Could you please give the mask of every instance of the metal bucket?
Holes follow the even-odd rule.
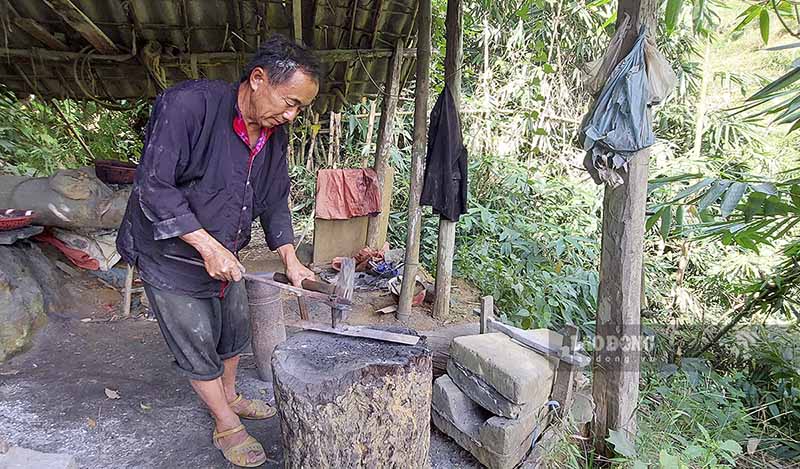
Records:
[[[286,340],[286,332],[283,311],[283,302],[281,298],[281,292],[279,288],[259,282],[246,281],[252,334],[252,347],[260,379],[264,381],[273,382],[271,363],[274,347]]]

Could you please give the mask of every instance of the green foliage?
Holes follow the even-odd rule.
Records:
[[[137,160],[141,151],[141,134],[136,127],[145,124],[149,106],[145,103],[136,103],[129,112],[118,112],[105,109],[92,102],[46,101],[33,96],[20,100],[0,87],[0,170],[29,175],[48,175],[60,168],[70,168],[92,164],[92,159],[76,137],[76,133],[85,143],[96,159]]]

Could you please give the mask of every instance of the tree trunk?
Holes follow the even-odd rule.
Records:
[[[622,175],[623,185],[613,188],[605,186],[596,326],[596,346],[593,368],[593,395],[596,407],[593,429],[595,450],[598,455],[609,457],[614,453],[606,440],[610,430],[622,431],[629,441],[635,441],[637,424],[635,413],[638,397],[640,355],[639,347],[629,346],[640,342],[640,313],[642,262],[649,151],[645,149],[635,154]],[[624,58],[630,50],[642,25],[652,34],[656,34],[655,21],[659,0],[618,0],[618,24],[626,16],[630,16],[632,28],[623,41],[620,58]]]
[[[431,354],[425,347],[400,345],[372,340],[307,331],[294,335],[276,348],[272,361],[275,395],[280,414],[285,468],[363,468],[386,467],[423,468],[429,465],[431,382]]]

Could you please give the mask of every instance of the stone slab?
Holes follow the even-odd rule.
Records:
[[[456,385],[449,376],[445,375],[434,381],[432,405],[434,409],[464,433],[484,447],[497,454],[505,455],[518,452],[521,446],[530,447],[529,438],[540,424],[539,413],[532,413],[520,419],[510,419],[492,415],[465,395]]]
[[[78,465],[73,455],[66,454],[50,453],[43,453],[19,447],[13,447],[5,454],[0,454],[0,469],[78,469]]]
[[[510,401],[478,376],[456,363],[452,360],[448,360],[447,367],[447,373],[462,392],[472,400],[490,413],[499,416],[507,418],[515,419],[521,416],[530,414],[535,411],[535,407],[527,404],[517,404]]]
[[[454,338],[450,348],[450,356],[452,360],[479,377],[509,401],[516,404],[540,407],[548,401],[557,364],[556,360],[542,355],[517,343],[503,333],[489,333]],[[541,341],[548,341],[556,335],[547,330],[527,331],[531,337]],[[555,348],[561,347],[559,343]]]

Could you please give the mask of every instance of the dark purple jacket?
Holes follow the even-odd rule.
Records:
[[[168,259],[162,256],[166,253],[200,259],[199,252],[178,237],[202,227],[234,254],[249,243],[252,221],[259,216],[270,250],[294,241],[289,206],[290,183],[286,158],[287,134],[283,126],[276,128],[260,152],[250,162],[249,149],[232,128],[236,110],[238,84],[201,80],[183,82],[163,92],[155,101],[145,137],[144,149],[124,218],[117,239],[117,248],[125,261],[138,267],[142,279],[155,287],[195,297],[210,297],[220,295],[222,282],[212,279],[203,268]]]

